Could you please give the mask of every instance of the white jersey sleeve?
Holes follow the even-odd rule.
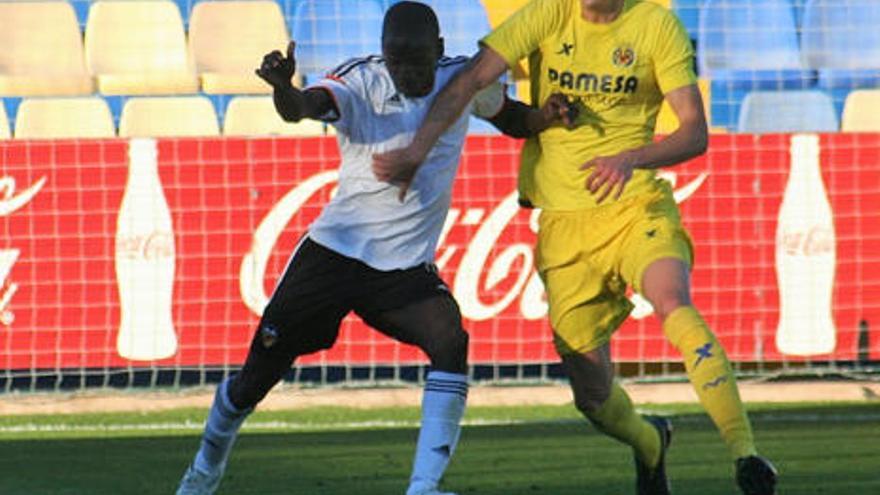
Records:
[[[364,76],[363,66],[369,61],[369,57],[351,59],[342,64],[315,83],[308,87],[329,91],[334,103],[334,108],[318,118],[320,120],[329,123],[341,130],[347,129],[351,123],[357,120],[358,101],[364,99],[366,82]]]

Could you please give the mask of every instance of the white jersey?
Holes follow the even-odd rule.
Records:
[[[408,146],[438,93],[467,62],[467,57],[443,58],[438,62],[434,90],[423,98],[409,98],[398,93],[381,57],[373,56],[349,61],[311,87],[327,89],[335,100],[336,109],[322,118],[336,127],[341,159],[337,192],[310,227],[308,235],[316,242],[345,256],[357,259],[378,270],[402,269],[433,262],[437,243],[450,205],[452,188],[467,130],[469,113],[489,119],[499,112],[504,102],[504,86],[498,83],[480,93],[470,104],[467,111],[442,135],[416,174],[403,203],[399,200],[400,187],[376,180],[372,170],[372,154]]]

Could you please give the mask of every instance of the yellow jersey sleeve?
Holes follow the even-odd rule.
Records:
[[[536,50],[544,39],[558,30],[563,23],[568,4],[572,0],[532,0],[480,41],[481,45],[487,46],[502,56],[510,68],[515,66],[519,60],[523,59]]]
[[[694,51],[689,37],[683,25],[675,15],[667,11],[659,31],[659,37],[655,57],[655,77],[661,93],[665,94],[678,88],[696,83],[696,76],[693,69],[694,59]]]

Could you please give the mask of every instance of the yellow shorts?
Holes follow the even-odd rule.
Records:
[[[608,343],[612,335],[634,308],[626,295],[627,285],[639,292],[644,271],[653,262],[663,258],[678,258],[691,266],[693,261],[693,247],[689,236],[681,224],[679,211],[669,187],[665,185],[660,190],[589,210],[573,211],[543,211],[540,217],[536,254],[538,271],[544,282],[548,298],[550,319],[557,351],[560,355],[588,352]]]

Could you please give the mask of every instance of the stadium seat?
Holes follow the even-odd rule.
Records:
[[[440,23],[441,34],[445,41],[445,54],[449,56],[472,55],[478,50],[478,40],[489,33],[491,29],[486,11],[479,0],[419,0],[432,7],[436,14]]]
[[[295,5],[293,18],[292,37],[297,42],[297,61],[298,69],[309,82],[349,59],[381,52],[381,31],[383,15],[383,6],[379,0],[299,0]]]
[[[225,114],[223,133],[226,135],[239,136],[277,135],[286,136],[322,136],[326,134],[327,126],[321,122],[309,119],[304,119],[297,123],[287,123],[277,114],[271,96],[237,96],[230,101]]]
[[[664,1],[654,0],[655,2],[673,10],[682,22],[692,39],[698,39],[699,26],[700,8],[704,0],[678,0]]]
[[[74,11],[69,3],[62,1],[46,1],[42,2],[0,2],[0,56],[0,95],[13,96],[54,95],[77,95],[90,94],[93,90],[93,80],[85,68],[82,39]]]
[[[11,136],[9,121],[5,110],[5,106],[2,100],[0,100],[0,139],[9,139]]]
[[[873,90],[858,90],[851,92],[847,97],[843,109],[843,113],[841,127],[841,131],[852,132],[880,132],[880,89]]]
[[[750,90],[761,90],[808,89],[815,85],[815,75],[804,68],[802,63],[793,8],[788,0],[706,0],[700,11],[697,50],[700,76],[712,79],[712,123],[719,126],[734,127],[742,99]]]
[[[18,109],[15,126],[15,139],[97,138],[110,138],[116,135],[114,123],[108,106],[104,99],[96,96],[83,97],[35,98],[24,99]]]
[[[219,135],[219,127],[217,117],[211,101],[206,96],[179,96],[177,97],[134,97],[127,100],[123,107],[120,119],[119,130],[119,137],[214,136]]]
[[[832,93],[837,108],[841,110],[847,94],[853,89],[880,87],[880,4],[875,0],[809,0],[804,7],[802,42],[805,62],[810,68],[818,70],[818,86]]]
[[[752,91],[744,98],[736,132],[761,133],[820,132],[836,132],[839,128],[838,118],[831,99],[827,94],[816,90],[807,90],[803,91]]]
[[[86,62],[90,72],[96,76],[100,93],[111,95],[185,94],[198,91],[198,82],[193,65],[189,59],[184,31],[179,9],[175,3],[165,0],[148,0],[118,1],[100,0],[91,5],[85,33]]]
[[[278,4],[270,0],[201,2],[195,5],[190,22],[189,41],[190,52],[201,80],[202,90],[209,94],[246,94],[270,93],[272,88],[253,73],[259,66],[264,55],[274,50],[285,52],[289,39],[285,22]]]

